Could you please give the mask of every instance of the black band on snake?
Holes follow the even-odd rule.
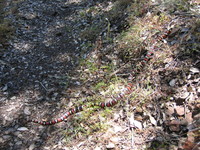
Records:
[[[127,95],[131,93],[132,91],[133,84],[129,83],[128,84],[124,89],[121,90],[123,91],[116,96],[112,96],[112,100],[108,102],[103,102],[96,104],[84,105],[76,107],[67,112],[62,116],[59,118],[55,119],[51,121],[41,121],[33,119],[34,120],[29,120],[29,122],[33,122],[42,125],[52,125],[63,121],[69,117],[69,116],[82,111],[86,108],[89,108],[94,106],[98,106],[102,108],[107,107],[111,107],[116,104],[121,100],[124,99],[125,95]],[[132,80],[136,73],[136,72],[140,72],[141,68],[150,60],[152,55],[153,55],[156,48],[155,46],[158,41],[162,41],[164,39],[168,37],[168,36],[171,32],[171,30],[167,30],[163,35],[158,37],[152,45],[146,55],[138,65],[138,68],[134,69],[130,75],[128,79],[131,80]]]

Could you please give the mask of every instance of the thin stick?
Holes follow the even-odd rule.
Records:
[[[47,91],[49,90],[40,82],[39,82],[42,87]]]

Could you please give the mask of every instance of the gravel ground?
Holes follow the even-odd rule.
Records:
[[[84,24],[84,21],[80,22],[78,17],[79,11],[88,6],[92,5],[91,1],[80,2],[76,1],[54,0],[27,0],[23,1],[8,1],[7,11],[13,11],[7,17],[12,21],[12,25],[15,27],[16,31],[15,37],[11,40],[8,50],[0,54],[1,61],[0,72],[0,113],[1,134],[0,142],[1,144],[0,149],[15,150],[33,149],[35,148],[40,149],[40,146],[44,144],[48,133],[45,128],[40,128],[37,130],[27,127],[26,121],[29,117],[33,118],[34,115],[51,114],[62,113],[58,110],[62,107],[57,104],[64,102],[63,97],[65,97],[66,84],[68,75],[77,65],[81,52],[80,47],[81,41],[79,39],[80,26]],[[55,141],[54,146],[59,142],[60,138]],[[44,108],[48,112],[43,112]],[[41,110],[38,113],[37,110]]]

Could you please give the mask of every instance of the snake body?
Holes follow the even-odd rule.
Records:
[[[35,119],[29,120],[29,122],[33,122],[42,125],[52,125],[63,121],[69,117],[70,116],[77,113],[82,111],[86,108],[89,108],[94,106],[98,106],[102,108],[109,107],[111,107],[116,104],[121,100],[125,98],[125,96],[131,93],[132,91],[133,85],[132,83],[128,83],[126,87],[118,94],[116,96],[112,96],[112,100],[111,100],[107,102],[103,102],[95,104],[85,105],[79,106],[72,109],[67,112],[62,116],[59,118],[55,119],[51,121],[40,121]],[[152,55],[153,55],[156,48],[156,46],[155,46],[158,41],[163,41],[161,40],[166,39],[171,32],[171,30],[167,30],[164,34],[158,37],[157,38],[153,43],[146,55],[138,65],[138,67],[131,72],[129,78],[127,79],[132,80],[136,73],[136,72],[140,72],[142,67],[150,60]]]

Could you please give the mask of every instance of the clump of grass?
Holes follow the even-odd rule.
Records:
[[[85,72],[90,73],[88,74],[92,74],[96,72],[97,70],[98,72],[98,68],[97,65],[93,59],[87,60],[88,59],[84,60],[83,60],[80,62],[81,66],[85,66]]]
[[[157,28],[158,30],[160,25],[161,27],[165,24],[169,22],[170,20],[169,16],[165,15],[167,14],[161,13],[158,15],[153,15],[151,19],[152,23],[151,26],[154,26],[152,25],[156,26],[155,30]]]
[[[80,37],[85,40],[87,41],[87,40],[91,41],[95,41],[97,37],[101,31],[102,27],[101,29],[100,25],[92,25],[92,26],[87,28],[83,31],[81,32]]]
[[[97,83],[95,87],[95,90],[97,90],[101,89],[106,86],[106,83],[102,81],[98,83]]]
[[[143,30],[141,26],[139,25],[135,25],[131,27],[127,30],[128,31],[122,32],[122,33],[119,37],[118,35],[118,40],[116,41],[121,41],[118,44],[118,50],[120,58],[124,61],[130,60],[133,56],[135,57],[139,57],[140,52],[140,48],[142,48],[138,45],[140,45],[142,41],[140,37],[140,32]]]

